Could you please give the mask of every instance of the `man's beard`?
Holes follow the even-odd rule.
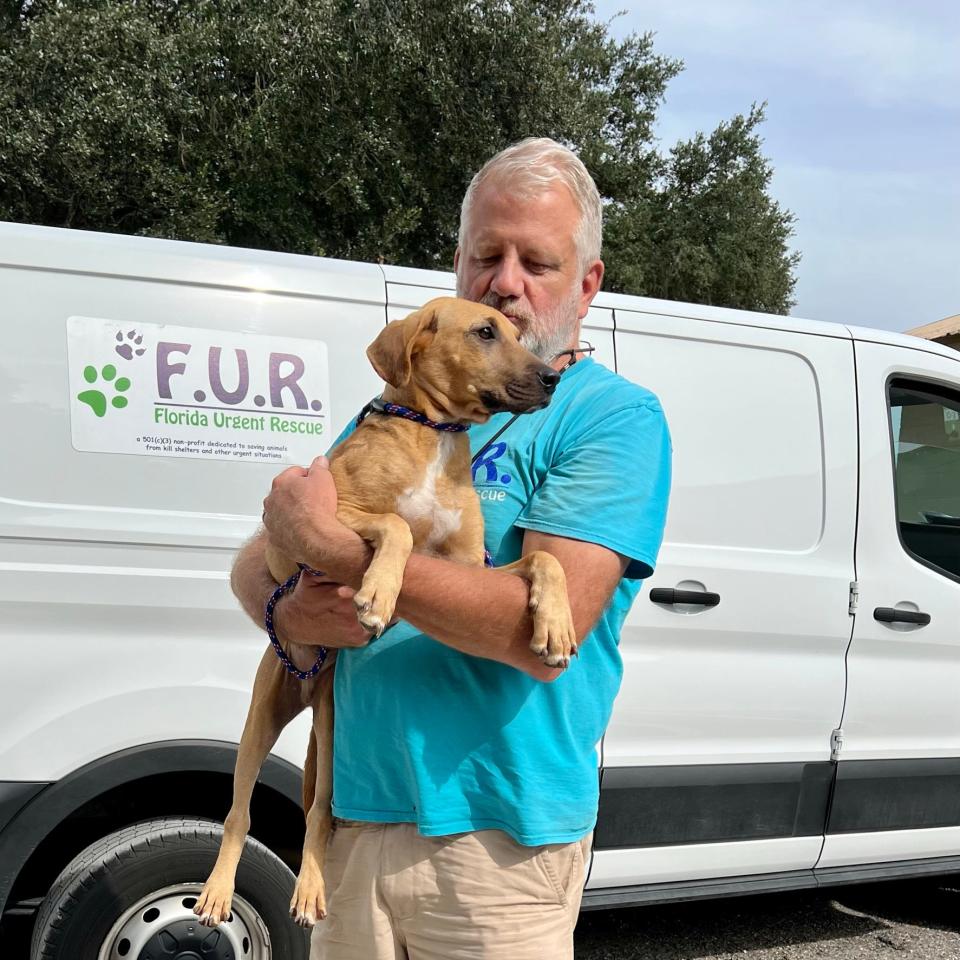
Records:
[[[481,298],[480,303],[491,307],[517,320],[520,345],[545,362],[549,362],[561,352],[576,346],[579,323],[577,312],[580,295],[579,284],[574,284],[568,297],[551,310],[535,315],[523,298],[511,297],[502,297],[490,291]],[[457,295],[462,296],[458,276]]]

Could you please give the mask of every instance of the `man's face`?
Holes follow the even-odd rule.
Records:
[[[483,183],[475,194],[462,249],[456,251],[457,295],[491,306],[505,314],[519,330],[522,345],[548,363],[560,351],[576,345],[581,321],[602,280],[603,264],[597,260],[581,275],[574,238],[580,215],[574,198],[564,185],[556,183],[531,198],[516,197],[494,180]]]

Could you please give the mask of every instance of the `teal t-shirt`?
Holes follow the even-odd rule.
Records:
[[[516,420],[474,466],[474,483],[482,502],[486,546],[499,566],[520,558],[525,529],[598,543],[631,560],[605,612],[567,669],[552,683],[541,683],[511,666],[457,652],[402,621],[363,648],[340,650],[336,663],[333,813],[338,817],[367,821],[416,823],[421,834],[435,836],[492,828],[502,829],[523,845],[577,841],[595,826],[598,804],[597,745],[607,725],[623,671],[618,636],[629,607],[655,566],[665,524],[671,476],[671,438],[657,396],[586,358],[566,370],[549,407]],[[502,413],[468,433],[474,454],[510,417]],[[475,626],[479,635],[486,629],[481,618]]]

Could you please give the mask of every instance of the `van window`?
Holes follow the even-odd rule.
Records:
[[[892,379],[889,389],[889,409],[892,438],[897,519],[903,545],[908,552],[925,563],[960,579],[960,393],[929,384]]]

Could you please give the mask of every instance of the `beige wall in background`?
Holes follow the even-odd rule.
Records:
[[[907,335],[912,335],[935,341],[949,347],[960,350],[960,314],[905,331]]]

